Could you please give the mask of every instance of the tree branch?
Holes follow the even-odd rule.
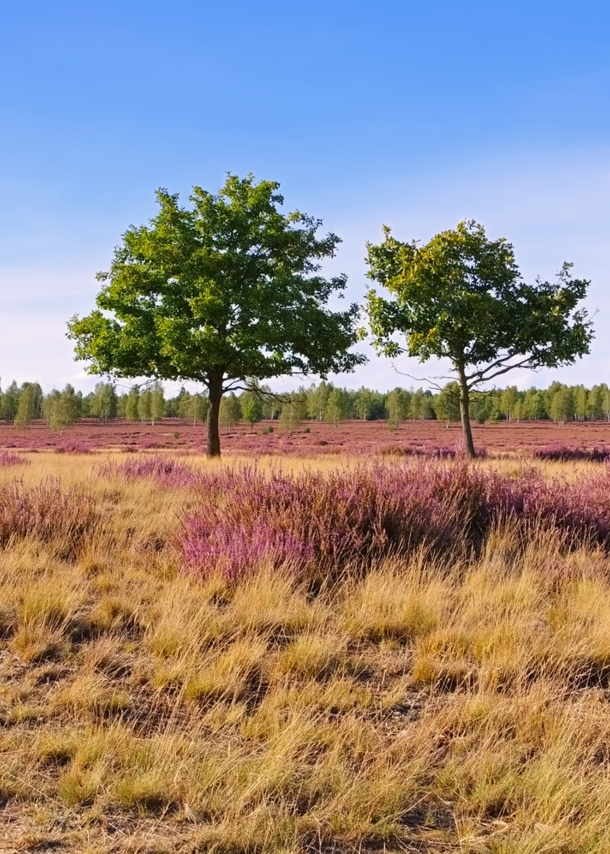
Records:
[[[477,380],[470,384],[469,388],[473,387],[479,383],[485,381],[489,381],[514,369],[521,368],[528,368],[532,370],[536,370],[535,366],[531,363],[531,358],[529,358],[517,364],[508,365],[494,373],[488,376],[483,375]],[[478,373],[484,373],[483,371]]]
[[[398,370],[392,362],[392,366],[395,372],[402,376],[405,376],[415,380],[418,382],[425,383],[431,386],[436,388],[440,391],[442,390],[442,386],[428,378],[419,378],[407,373]],[[455,381],[455,377],[442,375],[435,378],[438,379],[446,379],[449,381]]]

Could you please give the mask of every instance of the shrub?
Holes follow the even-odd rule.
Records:
[[[7,451],[0,451],[0,466],[8,466],[12,465],[25,464],[29,462],[28,459],[17,454]]]
[[[154,478],[169,486],[180,487],[193,485],[198,479],[198,475],[191,467],[172,458],[159,455],[151,455],[129,460],[121,464],[110,462],[100,465],[97,470],[99,476],[106,477],[117,477],[130,482],[139,478]]]
[[[610,459],[610,449],[602,448],[595,448],[589,449],[568,447],[559,446],[549,446],[533,450],[533,457],[540,460],[567,462],[585,461],[590,462],[608,462]]]
[[[91,453],[92,449],[90,445],[80,440],[71,438],[65,440],[55,448],[56,453],[83,454]]]
[[[509,520],[526,539],[535,531],[558,530],[567,545],[593,541],[610,547],[610,476],[603,475],[573,484],[558,480],[547,482],[534,471],[524,472],[513,478],[459,464],[446,464],[417,460],[394,467],[379,465],[329,473],[306,472],[291,477],[274,471],[269,477],[254,468],[199,474],[195,487],[200,496],[199,508],[183,517],[177,542],[187,569],[202,577],[218,571],[234,580],[264,561],[290,565],[297,572],[327,575],[354,564],[377,559],[389,553],[407,554],[424,547],[437,556],[454,561],[479,549],[494,526]]]
[[[72,489],[64,491],[58,482],[52,481],[30,490],[25,489],[18,481],[8,487],[0,488],[0,546],[4,547],[13,539],[31,535],[45,541],[61,540],[69,548],[77,547],[82,541],[85,535],[92,530],[98,519],[98,513],[93,497],[80,490]]]

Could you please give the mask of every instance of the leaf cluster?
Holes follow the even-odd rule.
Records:
[[[385,299],[372,289],[367,296],[369,317],[377,348],[386,355],[395,356],[404,351],[424,362],[432,357],[449,358],[456,369],[475,368],[465,376],[471,386],[491,379],[515,367],[555,367],[569,363],[588,352],[592,333],[586,310],[575,308],[586,293],[589,281],[571,278],[571,264],[564,264],[553,283],[538,280],[532,285],[523,282],[515,262],[513,248],[504,238],[489,241],[482,226],[472,221],[458,223],[457,229],[440,232],[426,245],[397,241],[386,226],[381,245],[368,245],[369,278],[387,288],[394,299]],[[407,348],[401,346],[394,337],[397,332],[405,335]]]
[[[97,298],[97,309],[85,318],[74,317],[69,324],[69,337],[74,340],[77,358],[91,361],[90,371],[126,377],[153,376],[165,379],[192,379],[208,385],[212,377],[223,380],[227,389],[251,377],[262,379],[293,373],[326,375],[332,371],[349,371],[364,359],[347,351],[356,338],[354,329],[359,307],[352,305],[342,312],[330,312],[325,306],[333,293],[345,290],[346,277],[324,278],[320,272],[322,260],[333,256],[340,239],[335,235],[316,236],[322,222],[298,211],[286,215],[277,209],[284,202],[275,181],[254,182],[252,175],[242,179],[230,174],[223,188],[216,195],[194,186],[189,209],[179,205],[179,197],[162,190],[156,192],[160,212],[145,226],[128,228],[115,252],[110,271],[97,275],[103,286]]]

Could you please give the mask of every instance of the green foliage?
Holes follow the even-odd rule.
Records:
[[[0,394],[0,417],[5,420],[10,422],[14,421],[17,412],[19,397],[19,389],[16,382],[13,380],[6,390],[6,391]]]
[[[97,383],[95,387],[94,391],[90,397],[88,408],[91,416],[97,417],[105,423],[116,418],[118,410],[118,400],[115,387],[112,383]]]
[[[333,389],[333,384],[323,381],[316,385],[313,383],[306,393],[307,414],[309,418],[321,421],[325,420],[324,419],[329,397]]]
[[[347,419],[349,412],[349,395],[344,389],[333,387],[328,397],[325,413],[325,419],[337,426],[339,422]]]
[[[224,396],[220,405],[219,422],[223,427],[229,428],[233,427],[241,420],[242,414],[240,403],[234,392],[231,392]]]
[[[180,397],[177,414],[185,420],[192,421],[194,425],[197,421],[204,422],[207,416],[209,402],[207,396],[203,394],[198,394],[192,395],[188,392],[184,391]]]
[[[288,396],[283,403],[279,418],[279,426],[291,435],[301,424],[306,414],[307,409],[305,400],[302,394],[296,393]]]
[[[44,398],[42,405],[42,413],[45,420],[51,429],[62,431],[73,424],[81,417],[82,409],[82,395],[76,392],[72,385],[67,384],[62,392],[54,390]]]
[[[249,391],[243,393],[240,398],[241,407],[243,419],[248,423],[253,425],[261,421],[264,416],[263,404],[260,396],[254,392]]]
[[[151,397],[152,397],[150,389],[146,389],[139,394],[137,409],[138,416],[143,424],[151,419]]]
[[[571,388],[564,386],[553,394],[551,401],[549,413],[551,418],[556,422],[562,424],[573,420],[575,413],[575,402],[574,395]]]
[[[388,417],[388,423],[391,428],[396,429],[402,421],[406,418],[408,411],[408,407],[409,401],[407,397],[407,393],[400,388],[396,388],[388,394],[386,401],[386,409]]]
[[[20,389],[13,423],[17,426],[27,426],[35,419],[39,417],[41,413],[43,395],[41,387],[38,383],[24,383]]]
[[[164,391],[162,386],[159,382],[155,382],[150,390],[150,417],[153,424],[163,418],[165,411],[165,404]]]
[[[387,300],[370,289],[367,298],[370,323],[378,350],[391,358],[403,352],[424,362],[433,357],[449,359],[460,383],[460,399],[466,446],[471,457],[475,454],[469,419],[469,397],[472,389],[516,368],[556,367],[573,363],[575,359],[589,352],[592,330],[585,310],[576,308],[586,294],[589,281],[571,278],[571,264],[563,264],[554,283],[537,280],[533,286],[522,282],[514,257],[512,245],[504,239],[488,240],[482,226],[471,221],[459,223],[456,229],[437,234],[428,244],[403,243],[392,237],[389,227],[384,227],[384,241],[379,245],[368,244],[369,278],[388,289],[392,299]],[[396,332],[406,338],[406,348],[395,340]]]
[[[128,393],[125,403],[125,418],[130,421],[136,421],[140,418],[139,411],[139,401],[140,395],[139,388],[136,384]]]
[[[434,405],[435,411],[438,419],[448,422],[460,421],[460,390],[457,382],[450,382],[444,387],[436,398]]]
[[[282,214],[278,208],[284,202],[275,181],[254,182],[253,176],[242,179],[231,174],[217,195],[194,186],[189,209],[179,206],[178,196],[158,190],[159,213],[148,225],[128,228],[115,252],[110,271],[97,275],[103,286],[97,298],[97,309],[84,318],[73,317],[68,325],[68,335],[75,343],[76,358],[88,361],[90,373],[107,373],[122,377],[152,376],[168,380],[187,379],[200,382],[209,390],[211,407],[207,453],[215,455],[220,452],[217,427],[219,401],[226,389],[253,376],[260,380],[293,373],[326,375],[335,371],[351,371],[365,357],[347,352],[356,339],[357,305],[339,313],[326,309],[329,298],[346,287],[345,275],[326,279],[319,274],[322,261],[333,256],[340,241],[336,235],[316,236],[322,222],[302,213]]]

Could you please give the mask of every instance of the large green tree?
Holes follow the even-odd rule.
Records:
[[[153,377],[166,380],[194,380],[204,385],[209,395],[207,455],[220,455],[218,420],[221,399],[224,392],[246,387],[248,378],[262,380],[283,375],[319,375],[352,370],[365,357],[347,352],[356,339],[357,305],[352,305],[342,312],[326,308],[332,295],[345,289],[346,276],[322,277],[320,263],[334,255],[340,239],[332,233],[318,238],[321,221],[297,211],[285,215],[278,209],[283,202],[276,182],[229,176],[217,195],[194,186],[190,208],[181,207],[177,196],[158,190],[159,213],[148,225],[128,228],[114,255],[110,271],[98,274],[103,287],[97,297],[97,309],[84,318],[72,317],[67,335],[75,341],[76,358],[89,361],[89,372],[124,377]]]
[[[532,369],[570,364],[589,351],[592,329],[585,310],[576,308],[586,294],[589,281],[571,278],[571,264],[564,264],[553,283],[537,280],[533,285],[523,282],[515,262],[513,248],[505,239],[489,240],[482,226],[472,221],[458,223],[457,229],[441,232],[425,245],[398,241],[385,226],[384,239],[380,245],[368,244],[369,278],[387,288],[393,299],[386,299],[370,289],[367,299],[370,322],[377,349],[392,358],[404,351],[424,363],[432,357],[449,359],[460,388],[460,406],[466,452],[471,457],[475,456],[469,411],[470,391],[516,368]],[[397,332],[406,338],[405,348],[395,338]]]

